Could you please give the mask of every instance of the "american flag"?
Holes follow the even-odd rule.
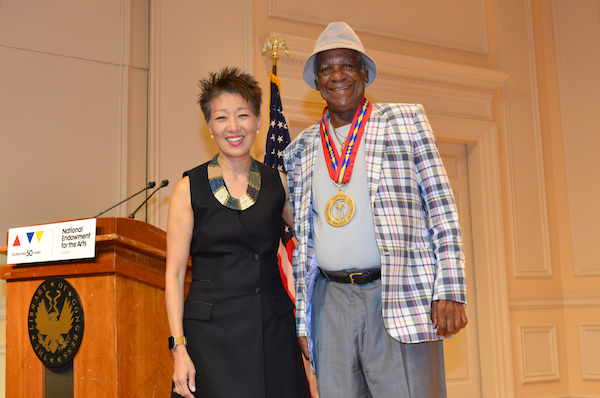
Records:
[[[270,126],[268,131],[264,163],[280,171],[284,171],[283,160],[283,151],[291,141],[287,124],[283,111],[280,95],[280,79],[271,73],[270,76]]]
[[[280,79],[275,75],[270,72],[270,125],[267,138],[264,163],[280,171],[285,172],[283,164],[283,151],[291,141],[287,123],[283,112],[280,94]],[[286,222],[282,220],[282,229],[280,254],[278,254],[279,264],[284,286],[293,300],[294,294],[292,266],[292,256],[295,246],[295,240],[292,229]]]

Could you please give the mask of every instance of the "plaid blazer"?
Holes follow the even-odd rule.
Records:
[[[461,235],[456,207],[450,185],[429,123],[421,105],[405,104],[373,104],[373,109],[364,131],[368,186],[377,243],[380,252],[382,272],[382,313],[385,326],[391,336],[401,342],[415,343],[437,339],[430,317],[432,300],[442,299],[466,303],[466,289]],[[293,256],[293,264],[296,287],[296,318],[298,336],[310,335],[310,315],[312,291],[318,270],[313,248],[312,207],[312,174],[320,145],[319,122],[301,133],[284,151],[284,160],[290,191],[290,199],[295,220],[294,230],[298,240]]]

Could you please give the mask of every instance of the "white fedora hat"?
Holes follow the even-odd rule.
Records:
[[[329,50],[341,48],[354,50],[362,54],[366,63],[367,68],[369,72],[369,80],[365,86],[370,85],[375,79],[377,75],[377,67],[374,61],[364,52],[364,48],[359,38],[349,25],[344,22],[331,22],[318,38],[314,48],[313,52],[304,63],[303,73],[303,77],[306,83],[311,87],[316,89],[315,80],[316,76],[314,71],[315,59],[318,53]]]

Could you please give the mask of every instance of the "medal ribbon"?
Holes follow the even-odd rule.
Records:
[[[346,184],[350,179],[363,132],[372,109],[372,104],[364,97],[362,104],[357,110],[353,119],[349,135],[347,139],[341,156],[337,153],[329,131],[328,124],[329,112],[327,106],[323,112],[323,116],[320,125],[320,133],[323,145],[325,149],[324,152],[330,176],[335,183],[342,184]]]

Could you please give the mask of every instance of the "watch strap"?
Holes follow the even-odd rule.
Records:
[[[170,336],[169,339],[169,349],[171,349],[175,348],[176,345],[187,345],[187,341],[186,337],[182,337]]]

